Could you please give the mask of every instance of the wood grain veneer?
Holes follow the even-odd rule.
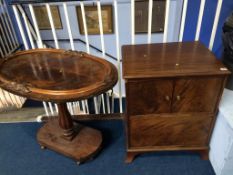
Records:
[[[209,141],[216,118],[217,109],[225,83],[227,76],[230,72],[225,67],[204,45],[198,42],[180,42],[178,43],[154,44],[132,45],[122,46],[123,64],[123,76],[125,80],[126,92],[126,106],[125,125],[127,145],[127,153],[126,162],[131,162],[137,154],[145,152],[169,150],[183,150],[198,151],[203,159],[208,159]]]

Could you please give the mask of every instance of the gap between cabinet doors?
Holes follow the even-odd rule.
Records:
[[[222,87],[221,86],[224,80],[223,76],[191,76],[187,77],[161,78],[147,79],[143,79],[131,80],[126,82],[127,110],[128,115],[140,115],[158,113],[179,113],[202,112],[215,113],[219,98],[219,93]]]

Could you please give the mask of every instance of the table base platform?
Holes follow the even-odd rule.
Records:
[[[49,149],[53,150],[77,161],[78,164],[94,158],[95,155],[100,151],[102,143],[102,136],[101,132],[95,129],[88,127],[82,125],[78,123],[74,123],[74,131],[76,132],[74,138],[70,140],[64,138],[63,133],[64,130],[59,127],[58,119],[59,118],[55,117],[53,119],[49,119],[47,123],[41,128],[39,130],[37,134],[37,139],[42,148],[45,147]]]

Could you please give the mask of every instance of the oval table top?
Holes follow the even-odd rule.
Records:
[[[85,99],[95,95],[98,95],[112,88],[116,83],[118,79],[117,70],[113,64],[105,60],[83,52],[71,51],[67,51],[60,49],[32,49],[34,50],[21,51],[14,54],[1,61],[0,66],[0,86],[4,89],[18,95],[37,100],[56,102],[65,102]]]

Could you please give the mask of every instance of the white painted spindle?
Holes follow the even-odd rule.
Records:
[[[36,17],[35,16],[34,10],[32,5],[30,4],[29,3],[29,8],[33,23],[33,25],[35,29],[37,37],[37,42],[38,48],[43,48],[43,45],[39,29]]]
[[[198,41],[200,36],[201,27],[204,11],[205,5],[205,1],[207,0],[201,0],[199,11],[198,21],[196,30],[195,41]]]
[[[131,44],[135,44],[135,0],[131,0]]]
[[[151,36],[152,24],[152,20],[153,6],[153,0],[149,0],[148,7],[149,11],[148,9],[148,42],[147,40],[148,44],[151,43]]]
[[[64,12],[66,21],[66,24],[67,28],[70,41],[71,49],[74,50],[75,50],[73,39],[72,33],[70,25],[69,14],[68,15],[67,4],[65,3],[63,3]]]
[[[11,6],[13,7],[14,14],[16,18],[16,19],[20,32],[24,45],[25,49],[28,50],[29,49],[27,41],[25,35],[21,22],[18,11],[16,5]]]
[[[86,20],[85,11],[83,2],[80,2],[81,10],[83,24],[84,32],[85,36],[86,46],[87,53],[90,53],[89,42],[88,38],[88,34]]]
[[[10,50],[13,50],[14,48],[14,43],[13,45],[14,39],[11,37],[13,37],[12,34],[7,18],[5,14],[4,8],[3,7],[1,3],[1,2],[0,0],[0,5],[2,12],[0,15],[1,21],[2,21],[2,25],[6,35],[9,42],[10,48]]]
[[[8,35],[8,32],[7,32],[3,29],[2,25],[0,25],[0,30],[2,34],[1,38],[2,36],[4,43],[4,45],[7,49],[7,53],[10,53],[11,50],[8,43],[7,38],[10,37],[6,35],[6,32]]]
[[[53,19],[50,5],[47,3],[46,2],[46,7],[47,11],[50,24],[51,27],[54,40],[55,46],[58,50],[59,46],[56,33],[55,27]]]
[[[21,10],[21,12],[24,22],[26,29],[29,39],[32,49],[36,48],[35,47],[33,39],[29,28],[28,20],[24,11],[25,10]],[[20,9],[20,5],[18,8]]]
[[[2,55],[6,56],[8,53],[5,46],[5,42],[3,40],[1,36],[0,39],[0,43],[3,49],[4,54]],[[0,26],[0,28],[1,28],[1,27]]]
[[[102,55],[104,59],[105,57],[105,46],[104,41],[103,28],[102,17],[101,6],[100,1],[97,1],[97,5],[98,17],[99,24],[100,36],[101,41]],[[105,103],[104,96],[105,95],[101,94],[102,104],[103,109],[103,113],[106,113],[105,108]]]
[[[182,42],[184,33],[185,23],[187,12],[188,0],[184,0],[183,3],[182,17],[181,22],[180,30],[179,35],[179,41]]]
[[[214,22],[211,34],[209,45],[209,49],[212,50],[213,48],[215,38],[218,25],[220,15],[222,6],[223,0],[218,0],[216,11],[215,15]]]
[[[120,55],[120,51],[119,36],[119,32],[118,15],[118,9],[117,0],[114,0],[114,8],[115,16],[114,14],[115,18],[115,28],[116,42],[116,46],[117,60],[118,76],[118,80],[119,96],[119,101],[120,113],[124,112],[123,111],[122,106],[122,97],[121,80],[121,68]],[[109,98],[108,96],[107,98]],[[109,99],[108,100],[109,102]]]
[[[10,34],[14,33],[13,34],[13,36],[12,34],[14,41],[14,45],[17,46],[18,44],[18,39],[16,35],[16,33],[14,29],[14,27],[11,20],[7,6],[5,1],[3,0],[2,1],[0,0],[1,2],[2,7],[3,5],[4,10],[2,10],[6,12],[6,14],[7,18],[10,24],[10,29],[11,27],[10,31],[14,31]]]
[[[168,31],[169,17],[170,4],[170,0],[166,0],[166,6],[165,17],[164,32],[163,41],[164,43],[167,42],[168,35]]]

